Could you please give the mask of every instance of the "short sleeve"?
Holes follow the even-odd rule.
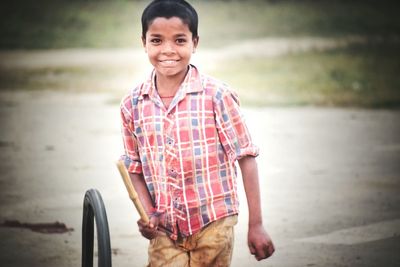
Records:
[[[240,110],[239,101],[238,97],[236,93],[228,89],[217,91],[215,98],[215,108],[214,106],[217,127],[219,138],[222,145],[230,160],[234,161],[246,156],[258,156],[259,150],[252,142],[252,140],[243,116]]]
[[[142,173],[142,166],[138,149],[138,145],[136,137],[134,133],[134,126],[132,116],[132,103],[131,98],[132,97],[128,96],[123,99],[120,106],[121,120],[121,130],[125,154],[120,157],[121,160],[123,160],[127,169],[131,173]]]

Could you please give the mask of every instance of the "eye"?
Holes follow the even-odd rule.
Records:
[[[150,39],[150,43],[151,43],[155,45],[160,44],[161,43],[161,39],[159,38],[152,38]]]
[[[185,44],[187,42],[185,38],[178,38],[177,40],[176,38],[176,43],[179,44]]]

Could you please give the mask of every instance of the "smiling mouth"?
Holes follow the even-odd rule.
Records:
[[[180,61],[178,60],[161,60],[159,61],[161,64],[168,65],[166,66],[170,65],[174,65],[178,63]]]

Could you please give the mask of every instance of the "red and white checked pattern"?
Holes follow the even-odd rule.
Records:
[[[240,111],[237,95],[226,85],[210,77],[199,74],[198,69],[191,64],[185,79],[168,108],[165,107],[154,86],[155,72],[142,84],[130,92],[121,102],[122,133],[125,150],[124,160],[129,172],[143,174],[145,180],[157,211],[166,213],[166,228],[175,233],[179,232],[185,236],[192,235],[211,222],[230,215],[238,213],[238,204],[235,161],[245,155],[258,156],[258,148],[252,144],[251,138]]]

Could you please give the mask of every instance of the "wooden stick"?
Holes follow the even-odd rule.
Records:
[[[141,219],[146,223],[150,222],[149,221],[147,214],[144,209],[136,191],[133,185],[128,172],[123,161],[119,160],[116,164],[123,180],[129,194],[130,199],[132,200],[139,214]]]

